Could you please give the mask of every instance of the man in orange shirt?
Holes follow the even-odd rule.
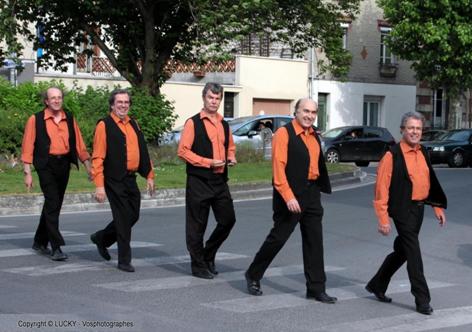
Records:
[[[44,255],[49,255],[53,261],[64,261],[69,257],[60,249],[65,243],[59,229],[59,216],[69,177],[71,163],[78,167],[78,159],[83,162],[90,176],[90,159],[79,128],[72,114],[63,110],[63,91],[56,87],[49,87],[42,98],[46,108],[42,111],[31,116],[26,123],[22,146],[22,160],[24,164],[24,182],[28,191],[33,187],[33,181],[31,171],[31,164],[33,164],[38,175],[41,189],[45,199],[39,223],[32,248],[38,253]],[[52,251],[47,247],[50,242]]]
[[[203,108],[200,112],[186,121],[178,148],[178,156],[187,162],[186,207],[186,238],[187,248],[190,254],[192,275],[199,278],[213,279],[218,273],[215,267],[215,258],[217,251],[229,234],[235,222],[235,215],[233,203],[227,183],[227,167],[236,164],[235,149],[231,131],[228,124],[218,112],[223,94],[223,87],[215,83],[207,83],[202,91]],[[213,210],[217,225],[204,246],[204,234],[207,226],[210,206]]]
[[[313,127],[318,111],[317,103],[310,99],[299,99],[295,106],[295,119],[285,126],[277,130],[273,138],[272,158],[273,174],[273,215],[274,225],[245,274],[248,292],[252,295],[262,295],[260,281],[269,265],[284,245],[299,222],[301,228],[304,269],[307,289],[306,298],[325,303],[335,303],[337,299],[327,294],[325,287],[326,277],[324,267],[322,230],[322,223],[323,209],[320,198],[320,192],[331,193],[331,187],[323,155],[320,150],[320,141]]]
[[[91,235],[91,240],[97,247],[100,256],[106,260],[110,260],[111,258],[107,248],[117,241],[118,248],[118,269],[127,272],[134,272],[135,268],[131,263],[131,228],[139,218],[141,194],[136,182],[136,172],[147,179],[147,192],[152,196],[155,190],[154,183],[154,173],[143,133],[138,126],[135,120],[129,117],[128,113],[132,102],[130,93],[126,90],[114,90],[109,99],[110,115],[99,121],[96,127],[93,145],[92,166],[92,173],[96,188],[95,197],[98,202],[103,202],[107,196],[112,212],[113,220],[103,229]]]
[[[411,285],[411,291],[415,298],[416,310],[422,314],[429,315],[434,311],[430,305],[430,293],[424,276],[422,260],[418,237],[423,220],[424,204],[432,205],[436,216],[441,227],[447,222],[443,209],[447,207],[447,200],[429,160],[428,154],[420,144],[424,122],[424,116],[417,112],[408,112],[402,116],[401,125],[402,140],[385,154],[378,166],[375,198],[373,202],[378,221],[378,231],[383,235],[389,235],[391,228],[389,217],[393,219],[398,234],[394,242],[394,251],[386,257],[382,265],[375,276],[366,284],[366,290],[375,295],[380,302],[392,302],[391,298],[385,295],[389,283],[393,275],[407,261],[407,270]]]

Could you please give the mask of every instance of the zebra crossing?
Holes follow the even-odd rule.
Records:
[[[319,327],[314,327],[312,331],[425,331],[443,328],[444,329],[472,324],[472,305],[454,308],[436,309],[433,316],[426,318],[416,312],[340,323]],[[178,275],[167,277],[144,278],[138,274],[128,275],[120,281],[91,283],[91,288],[128,294],[132,293],[137,295],[165,290],[183,290],[201,287],[212,287],[217,284],[223,285],[238,281],[245,286],[244,270],[233,270],[228,272],[223,271],[213,280],[198,279],[188,275]],[[304,307],[322,304],[306,300],[304,291],[290,293],[284,292],[270,293],[257,297],[242,292],[230,298],[213,301],[200,301],[199,306],[204,310],[215,310],[235,315],[243,315]],[[115,269],[116,262],[90,261],[73,255],[66,263],[45,264],[43,258],[32,264],[28,259],[28,266],[1,268],[0,272],[36,278],[72,273],[82,273]],[[327,289],[329,294],[337,297],[340,303],[351,301],[373,300],[371,295],[364,290],[364,284],[359,283],[351,285]],[[177,255],[140,258],[133,259],[133,263],[137,268],[148,269],[171,264],[188,264],[190,260],[188,255]],[[88,234],[70,231],[62,231],[64,237],[73,237],[84,244],[67,245],[64,249],[67,253],[96,251],[95,245],[88,243]],[[291,277],[303,274],[303,265],[295,264],[291,265],[270,267],[266,272],[264,280],[281,277]],[[0,245],[9,240],[33,238],[34,234],[30,232],[10,232],[15,226],[3,225],[2,229],[10,233],[0,234]],[[36,255],[30,248],[0,249],[0,259],[23,256]],[[408,280],[392,280],[388,290],[389,295],[410,292],[410,284]],[[222,252],[217,255],[217,263],[234,260],[251,259],[246,255],[228,252]],[[459,286],[452,283],[429,279],[430,290]],[[136,241],[131,244],[132,248],[154,248],[164,246],[159,243]],[[325,270],[329,273],[341,273],[349,267],[328,265]],[[116,246],[109,249],[116,251]],[[117,272],[117,278],[122,275]]]

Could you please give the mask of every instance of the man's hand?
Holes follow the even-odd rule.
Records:
[[[97,187],[96,190],[95,194],[95,198],[99,203],[103,203],[105,201],[106,195],[104,187]]]
[[[237,164],[237,163],[236,159],[228,159],[228,161],[227,165],[230,167],[231,167]]]
[[[225,165],[225,161],[223,160],[219,160],[213,159],[210,164],[211,168],[215,168],[224,166]]]
[[[390,223],[386,224],[386,225],[379,223],[378,226],[378,232],[385,236],[389,235],[390,231],[391,231],[391,227]]]
[[[299,204],[296,198],[293,198],[286,203],[287,205],[288,210],[293,213],[301,213],[301,209]]]
[[[33,181],[31,172],[25,172],[24,179],[24,183],[28,192],[28,194],[31,190],[33,186]]]
[[[442,226],[444,226],[446,223],[446,217],[443,209],[438,209],[438,211],[437,212],[435,208],[435,213],[436,217],[439,221],[439,225]]]
[[[88,178],[88,179],[91,183],[93,179],[92,172],[92,170],[90,160],[88,159],[89,160],[85,160],[84,163],[83,163],[85,167],[87,172]]]
[[[147,191],[150,196],[153,196],[155,193],[155,188],[154,179],[147,179]]]

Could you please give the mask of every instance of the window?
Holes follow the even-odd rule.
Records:
[[[253,33],[245,37],[241,42],[241,53],[245,55],[250,55],[263,56],[268,57],[269,53],[270,39],[267,33],[260,35]]]
[[[392,28],[386,27],[380,27],[381,36],[380,55],[380,63],[383,64],[395,64],[396,62],[395,56],[394,56],[389,48],[385,43],[386,39],[390,33],[391,29]]]
[[[363,125],[372,126],[379,126],[380,120],[380,113],[381,97],[371,96],[369,97],[364,99],[363,108]]]
[[[327,104],[328,94],[323,93],[319,93],[318,96],[318,109],[317,122],[317,126],[320,131],[325,131],[327,126]]]
[[[349,24],[347,23],[341,23],[341,27],[343,31],[342,41],[343,49],[347,49],[348,43],[347,44],[348,36],[348,32]]]
[[[233,118],[234,116],[234,101],[235,93],[231,92],[224,92],[224,117],[227,118]]]

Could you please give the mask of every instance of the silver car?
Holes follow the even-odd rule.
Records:
[[[265,145],[270,147],[270,144],[273,133],[279,128],[285,125],[293,119],[293,116],[283,115],[259,115],[257,116],[247,116],[233,119],[228,121],[230,127],[233,134],[233,139],[236,144],[247,142],[254,146],[256,148],[261,148]],[[163,134],[159,140],[159,144],[178,144],[183,126],[180,126],[170,132]]]

